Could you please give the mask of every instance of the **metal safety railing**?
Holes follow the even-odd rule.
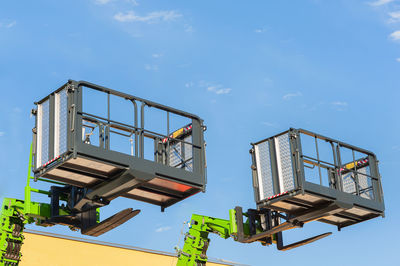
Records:
[[[43,168],[48,162],[69,151],[76,150],[78,142],[108,150],[120,152],[131,156],[148,160],[176,168],[182,168],[187,171],[205,175],[205,156],[203,132],[205,128],[202,121],[198,116],[134,96],[116,91],[84,81],[69,81],[69,82],[37,103],[38,107],[36,113],[36,124],[34,132],[35,148],[34,152],[35,158],[35,169]],[[128,116],[131,121],[127,122],[117,116]],[[154,112],[162,113],[162,117],[155,115]],[[156,128],[152,128],[145,124],[152,124]],[[95,106],[96,112],[90,109]]]
[[[322,186],[327,186],[334,189],[370,199],[375,199],[379,184],[379,174],[377,171],[375,155],[368,151],[304,130],[299,130],[303,152],[302,150],[301,158],[305,168],[305,177],[306,181],[317,183]],[[321,146],[324,145],[325,158],[330,158],[330,161],[321,159]],[[311,142],[314,142],[313,149],[310,149]],[[318,181],[314,180],[317,175]],[[326,173],[324,178],[323,170]],[[307,151],[304,150],[307,145]],[[346,159],[343,158],[346,153]],[[306,140],[308,137],[308,143]]]

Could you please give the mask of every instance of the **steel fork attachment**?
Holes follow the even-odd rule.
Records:
[[[262,208],[258,210],[250,209],[244,214],[241,207],[237,207],[229,211],[229,220],[222,219],[194,214],[193,215],[189,224],[189,230],[185,235],[185,240],[183,249],[176,248],[178,253],[178,266],[189,265],[205,265],[208,259],[206,254],[210,241],[208,237],[209,233],[214,233],[225,239],[231,237],[236,241],[243,243],[259,242],[263,245],[267,245],[276,244],[278,250],[285,251],[308,244],[333,234],[329,232],[312,237],[287,245],[283,245],[283,232],[295,228],[303,227],[305,223],[321,219],[327,215],[342,211],[351,207],[339,202],[335,202],[328,205],[322,205],[315,209],[296,214],[286,214]]]

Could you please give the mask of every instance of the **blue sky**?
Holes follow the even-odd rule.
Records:
[[[140,208],[142,213],[127,223],[97,239],[113,242],[172,252],[175,245],[182,244],[182,223],[195,213],[224,218],[228,218],[228,210],[238,205],[247,208],[254,208],[249,155],[250,143],[268,137],[292,127],[301,127],[375,152],[379,158],[385,196],[386,218],[379,218],[336,232],[334,227],[321,224],[309,224],[302,230],[287,233],[287,240],[293,241],[319,233],[333,231],[333,236],[304,247],[286,252],[278,252],[272,247],[263,247],[256,243],[245,245],[213,236],[208,255],[251,265],[264,265],[283,262],[304,265],[356,265],[394,264],[398,250],[400,209],[398,202],[400,144],[398,136],[400,129],[399,116],[400,26],[400,0],[340,1],[306,0],[302,1],[147,1],[135,0],[40,1],[1,1],[0,6],[0,158],[1,175],[0,196],[22,198],[28,160],[28,152],[34,120],[28,115],[34,103],[70,79],[85,80],[197,114],[204,119],[208,129],[205,135],[207,143],[208,177],[207,193],[199,194],[169,208],[162,214],[157,206],[120,198],[104,209],[104,218],[126,207]],[[46,229],[30,228],[78,236],[61,225]]]

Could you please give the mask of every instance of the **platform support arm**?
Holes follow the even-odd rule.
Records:
[[[212,217],[193,214],[190,223],[189,231],[185,235],[185,241],[184,246],[182,250],[178,250],[178,259],[177,266],[196,265],[205,265],[207,261],[207,257],[206,254],[210,241],[208,237],[209,233],[214,233],[225,239],[229,238],[233,234],[232,229],[235,229],[234,225],[233,225],[231,220],[220,219]]]

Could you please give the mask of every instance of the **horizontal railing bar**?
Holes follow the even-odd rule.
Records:
[[[89,116],[88,119],[90,119],[92,117],[100,119],[108,122],[109,123],[113,123],[117,124],[136,129],[140,129],[141,128],[137,128],[131,125],[130,125],[120,122],[109,119],[96,115],[84,112],[79,112],[78,110],[78,115],[82,115],[82,117]]]
[[[370,151],[354,146],[337,140],[318,134],[303,129],[299,129],[300,132],[309,136],[316,137],[319,139],[324,140],[329,142],[333,142],[339,144],[340,147],[343,147],[351,149],[359,152],[364,153],[368,155],[372,155],[372,156],[376,157],[374,153]]]
[[[120,127],[122,126],[117,127],[113,127],[124,131],[133,133],[142,131],[146,134],[144,134],[145,137],[152,138],[156,137],[167,138],[171,141],[171,140],[179,142],[190,145],[196,148],[201,149],[202,147],[186,141],[180,139],[169,137],[160,133],[145,129],[137,128],[133,126],[105,118],[95,115],[84,112],[78,112],[78,114],[82,116],[82,119],[85,119],[86,116],[90,116],[109,122],[121,125],[127,127],[125,128]],[[145,133],[150,133],[154,134],[155,135],[147,134]],[[110,124],[111,128],[114,125]],[[91,119],[91,117],[87,118]],[[107,122],[105,125],[108,124]]]
[[[128,135],[124,134],[116,131],[110,130],[111,133],[113,133],[123,136],[128,137],[130,137],[134,134]]]
[[[336,167],[337,167],[336,165],[332,164],[331,163],[316,159],[317,158],[313,158],[305,155],[302,155],[302,157],[312,160],[316,161],[317,163],[310,161],[307,161],[311,164],[312,164],[316,163],[315,164],[317,167],[319,162],[319,166],[322,163]],[[321,166],[323,166],[322,164]]]
[[[69,80],[69,83],[76,83],[77,87],[82,86],[107,93],[124,98],[129,100],[133,100],[142,102],[149,106],[149,107],[153,107],[169,112],[186,117],[198,120],[198,121],[202,121],[198,116],[193,114],[182,111],[171,107],[160,104],[131,95],[117,91],[98,85],[84,81],[77,81]]]
[[[346,169],[347,170],[350,172],[357,173],[357,174],[365,176],[375,180],[378,180],[378,177],[375,177],[370,175],[355,171],[356,170]]]

